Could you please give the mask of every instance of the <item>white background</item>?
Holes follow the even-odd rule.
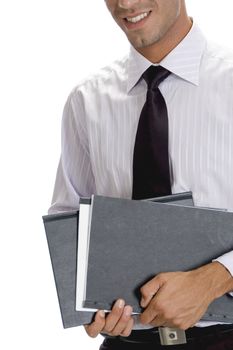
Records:
[[[107,11],[103,0],[5,0],[0,0],[0,116],[1,120],[0,139],[1,190],[0,195],[1,216],[0,269],[0,348],[5,350],[12,349],[36,350],[43,349],[97,349],[102,338],[89,339],[81,327],[63,331],[48,251],[41,218],[46,212],[51,199],[56,169],[60,151],[60,123],[63,106],[70,91],[84,76],[124,54],[128,48],[128,42],[117,28]],[[208,37],[233,48],[232,0],[187,0],[189,12],[199,24]]]

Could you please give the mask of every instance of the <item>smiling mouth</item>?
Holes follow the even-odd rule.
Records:
[[[134,17],[127,17],[123,19],[127,22],[133,23],[137,23],[141,21],[145,18],[149,16],[148,15],[152,12],[150,11],[148,12],[141,13],[141,14]]]

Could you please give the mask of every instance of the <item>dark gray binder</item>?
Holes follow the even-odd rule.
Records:
[[[78,233],[78,221],[79,213],[75,211],[65,213],[48,215],[43,216],[43,219],[49,250],[53,271],[56,287],[63,324],[64,328],[68,328],[90,323],[93,317],[93,313],[89,312],[81,312],[75,310],[76,292],[77,257]],[[193,205],[192,196],[191,192],[184,192],[186,193],[177,194],[169,196],[150,199],[153,201],[166,201],[170,204],[178,204]],[[90,198],[88,203],[91,203]]]
[[[79,213],[77,212],[68,212],[66,213],[43,216],[44,223],[47,239],[52,265],[59,303],[63,325],[64,328],[72,327],[90,323],[93,317],[93,313],[89,312],[80,312],[75,310],[76,288],[77,260],[77,243],[78,221]]]
[[[147,201],[137,201],[97,196],[93,196],[92,201],[92,210],[88,264],[85,307],[109,310],[116,299],[121,298],[125,299],[127,304],[132,305],[134,312],[141,312],[142,310],[139,305],[140,296],[139,289],[147,281],[160,272],[186,270],[195,268],[210,262],[215,258],[233,249],[233,213],[222,211],[193,207],[168,205],[163,203],[151,203]],[[202,320],[225,322],[233,322],[233,299],[228,294],[212,302]]]

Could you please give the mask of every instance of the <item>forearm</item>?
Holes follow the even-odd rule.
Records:
[[[210,303],[221,296],[233,290],[233,278],[227,269],[220,263],[215,261],[194,270],[185,272],[179,272],[163,273],[158,275],[144,285],[141,289],[142,296],[141,305],[145,310],[142,314],[140,319],[143,324],[150,324],[156,326],[162,326],[164,325],[186,329],[192,326],[198,322],[206,311]]]
[[[233,251],[231,251],[221,256],[214,260],[212,261],[217,261],[223,265],[231,275],[233,278]],[[232,288],[229,293],[233,298],[233,288]]]
[[[198,269],[197,270],[198,274],[199,273],[201,272],[200,277],[200,279],[206,279],[209,281],[210,285],[210,293],[212,293],[213,300],[220,297],[225,294],[229,292],[233,291],[233,278],[231,274],[228,270],[224,265],[217,261],[215,261]]]

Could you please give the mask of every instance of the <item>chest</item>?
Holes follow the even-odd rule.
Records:
[[[229,103],[222,101],[216,103],[219,96],[212,94],[212,98],[199,93],[195,90],[185,96],[183,88],[169,90],[166,85],[161,89],[167,104],[169,123],[169,154],[172,172],[173,192],[181,192],[187,190],[193,190],[197,202],[201,205],[206,205],[207,198],[211,197],[215,191],[227,193],[226,187],[232,189],[233,153],[233,112],[229,108]],[[115,99],[105,98],[98,102],[98,108],[90,106],[87,114],[88,118],[89,140],[93,172],[97,183],[104,194],[105,189],[114,188],[111,194],[127,197],[131,197],[133,151],[138,122],[141,110],[145,102],[146,93],[142,90],[139,94],[132,96],[119,96]],[[219,206],[212,198],[212,205]],[[214,196],[220,197],[216,193]]]

